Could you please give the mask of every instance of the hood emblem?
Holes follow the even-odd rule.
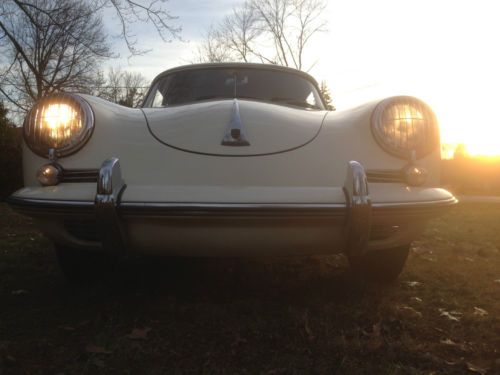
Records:
[[[249,146],[250,144],[246,138],[246,137],[242,121],[240,116],[239,105],[238,100],[234,98],[233,103],[231,119],[226,129],[224,137],[220,145],[229,146]]]

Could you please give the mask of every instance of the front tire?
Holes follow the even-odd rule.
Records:
[[[59,266],[66,279],[72,283],[81,283],[94,281],[100,279],[108,273],[112,268],[112,259],[109,254],[95,251],[86,251],[59,244],[54,245]]]
[[[409,252],[410,244],[402,246],[388,249],[376,250],[360,256],[349,256],[349,262],[354,272],[360,276],[368,280],[384,283],[390,283],[396,280],[404,268]]]

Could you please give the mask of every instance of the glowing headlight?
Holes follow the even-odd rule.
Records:
[[[372,129],[376,140],[386,151],[396,156],[403,158],[410,158],[413,151],[417,158],[423,157],[435,150],[439,145],[439,131],[436,117],[430,108],[424,103],[416,98],[401,96],[386,99],[379,103],[372,114]]]
[[[24,125],[24,137],[27,144],[34,153],[47,158],[50,149],[54,149],[56,157],[61,157],[69,155],[79,150],[85,143],[91,135],[94,125],[94,119],[92,111],[88,103],[76,95],[70,94],[58,94],[40,100],[31,110],[26,117]]]

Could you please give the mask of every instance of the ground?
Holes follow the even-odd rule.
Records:
[[[199,374],[427,374],[500,373],[500,205],[468,203],[455,208],[443,217],[432,221],[423,237],[413,245],[406,269],[397,282],[389,286],[363,283],[352,276],[343,257],[335,256],[226,260],[199,260],[130,259],[121,263],[109,278],[86,286],[75,287],[65,282],[57,267],[50,242],[41,236],[28,220],[11,212],[4,204],[0,204],[0,374],[144,374],[188,373]]]

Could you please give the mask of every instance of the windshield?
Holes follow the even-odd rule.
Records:
[[[304,77],[294,73],[272,70],[241,68],[208,68],[210,69],[189,70],[172,73],[163,77],[158,80],[149,94],[144,107],[165,107],[186,104],[205,100],[238,98],[258,100],[274,103],[312,109],[324,109],[319,93],[314,84]]]

